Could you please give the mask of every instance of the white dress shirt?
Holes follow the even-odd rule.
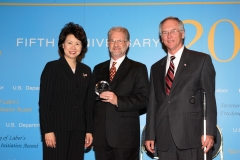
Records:
[[[125,54],[124,56],[116,60],[116,61],[111,58],[110,62],[109,71],[112,66],[113,61],[114,62],[118,62],[115,64],[116,70],[117,71],[120,65],[123,61],[126,56]]]
[[[173,55],[169,53],[168,54],[166,66],[166,75],[170,64],[170,58],[171,56],[175,56],[175,59],[173,61],[175,70],[174,68],[174,76],[176,74],[177,70],[180,60],[184,47],[184,46],[183,44],[182,48],[181,48]]]

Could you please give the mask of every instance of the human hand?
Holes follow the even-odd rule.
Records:
[[[85,146],[84,144],[85,148],[89,147],[92,143],[93,142],[93,138],[91,133],[86,133],[85,140]]]
[[[103,102],[108,102],[114,105],[117,105],[117,97],[114,93],[109,91],[104,91],[106,92],[102,92],[100,95],[100,99],[101,97]]]
[[[206,135],[206,139],[204,142],[204,135],[202,135],[201,140],[202,144],[202,148],[203,150],[206,146],[206,150],[205,148],[204,153],[206,153],[213,147],[214,143],[214,137],[209,135]]]
[[[56,140],[54,132],[49,132],[51,133],[46,133],[45,136],[45,142],[47,147],[56,148]]]
[[[152,140],[146,140],[145,143],[146,148],[149,152],[154,153],[155,152],[154,147],[154,141]]]

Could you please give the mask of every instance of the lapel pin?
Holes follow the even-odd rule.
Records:
[[[83,76],[84,78],[87,77],[87,76],[88,75],[83,73]]]
[[[183,65],[186,66],[186,64]]]

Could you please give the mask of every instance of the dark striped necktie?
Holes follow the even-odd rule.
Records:
[[[174,77],[174,69],[175,69],[173,61],[175,58],[176,57],[172,56],[170,58],[170,62],[166,77],[166,94],[169,95],[170,93],[170,92],[172,85]]]

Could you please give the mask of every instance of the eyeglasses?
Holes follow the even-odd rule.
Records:
[[[110,39],[108,42],[112,44],[116,43],[115,42],[119,44],[123,44],[121,43],[127,42],[127,40],[116,40]]]
[[[170,31],[164,31],[162,32],[162,36],[166,36],[170,34],[171,35],[176,35],[177,33],[178,32],[183,30],[178,30],[174,29]]]

